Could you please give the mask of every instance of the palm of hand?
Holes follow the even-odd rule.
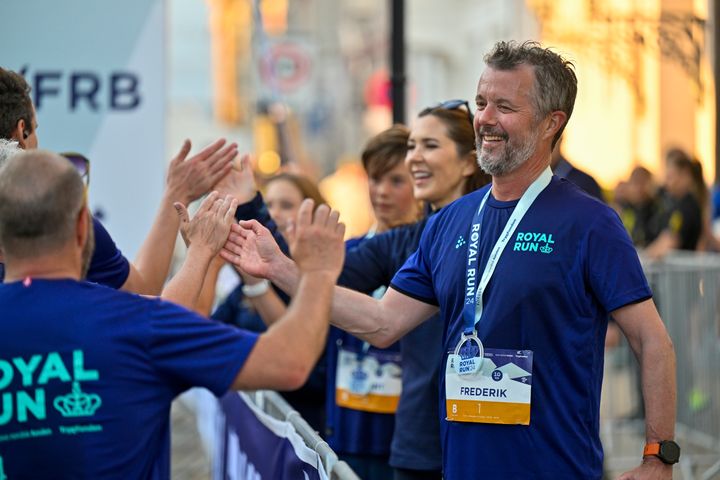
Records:
[[[236,198],[241,204],[251,201],[256,194],[257,188],[253,172],[250,166],[248,154],[241,158],[239,167],[233,166],[229,173],[219,180],[213,188],[223,195],[230,195]]]
[[[197,199],[209,191],[212,185],[225,176],[230,168],[230,162],[237,153],[237,147],[235,143],[225,146],[225,139],[221,139],[206,147],[193,157],[187,158],[192,144],[186,140],[178,154],[170,162],[166,181],[168,190],[174,195],[173,200],[177,200],[186,204]]]
[[[267,240],[251,231],[246,240],[243,244],[241,256],[241,268],[245,271],[252,275],[262,277],[266,276],[272,256],[271,251],[271,245],[267,245]],[[271,237],[270,242],[274,245],[275,243]]]
[[[232,230],[224,249],[223,256],[243,272],[253,276],[267,278],[272,261],[282,255],[271,233],[254,220],[249,222],[243,222],[239,225],[233,225]]]

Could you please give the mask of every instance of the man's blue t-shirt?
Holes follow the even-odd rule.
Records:
[[[107,286],[116,289],[122,288],[128,277],[130,268],[128,260],[122,254],[100,221],[93,217],[93,222],[95,242],[95,247],[86,279],[91,282]],[[4,278],[4,265],[0,263],[0,283]]]
[[[119,289],[123,286],[127,279],[129,274],[130,268],[128,260],[124,257],[105,228],[97,219],[93,217],[93,223],[95,239],[95,247],[86,279],[91,282],[107,286],[115,289]]]
[[[35,279],[0,285],[0,399],[0,454],[8,479],[77,478],[169,478],[169,414],[171,401],[181,392],[193,386],[204,386],[219,396],[226,392],[254,346],[257,336],[204,318],[170,303],[141,297],[85,282]]]
[[[599,479],[602,474],[602,448],[599,437],[599,406],[608,313],[623,306],[649,298],[651,294],[633,245],[615,212],[567,181],[553,177],[551,183],[537,198],[508,243],[484,295],[484,311],[476,330],[486,348],[533,350],[533,360],[530,426],[504,425],[442,421],[443,469],[446,480],[482,477],[486,479]],[[392,288],[426,303],[437,304],[445,321],[444,351],[454,350],[463,330],[461,314],[464,301],[467,254],[471,222],[489,186],[456,201],[431,218],[425,230],[418,249],[392,281]],[[490,252],[518,201],[500,202],[489,196],[483,216],[478,250],[480,271],[484,268]],[[444,375],[441,380],[441,418],[446,418]],[[444,369],[447,353],[440,360]]]

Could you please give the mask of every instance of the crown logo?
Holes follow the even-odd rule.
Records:
[[[81,391],[80,386],[78,382],[73,382],[72,392],[66,395],[56,397],[53,403],[54,407],[61,413],[63,417],[82,417],[94,415],[96,410],[101,406],[102,402],[101,398],[96,394],[87,394]]]
[[[553,248],[548,245],[550,244],[546,243],[545,245],[540,247],[539,250],[543,253],[548,254],[552,252],[553,250]]]
[[[466,244],[466,242],[462,235],[460,235],[455,245],[455,248],[458,249],[464,245]]]

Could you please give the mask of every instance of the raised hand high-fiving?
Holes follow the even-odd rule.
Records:
[[[236,199],[228,195],[222,197],[213,190],[204,200],[192,219],[190,219],[186,206],[178,202],[174,204],[180,218],[180,230],[184,240],[188,246],[199,246],[209,250],[213,256],[218,254],[227,241],[231,227],[234,222],[234,214],[238,204]]]
[[[327,205],[319,205],[313,213],[314,202],[310,199],[305,199],[299,209],[296,221],[293,226],[292,239],[290,246],[291,254],[302,274],[307,273],[325,272],[337,278],[342,268],[345,251],[343,239],[345,228],[345,224],[339,222],[339,213],[330,209]]]

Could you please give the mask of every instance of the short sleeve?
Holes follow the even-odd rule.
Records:
[[[158,301],[151,313],[151,332],[150,353],[154,366],[162,376],[178,386],[181,391],[192,386],[203,386],[219,396],[225,393],[231,386],[233,381],[244,365],[257,340],[258,335],[247,331],[227,326],[200,316],[168,302]]]
[[[392,279],[390,286],[399,292],[425,303],[433,305],[438,305],[434,290],[430,257],[433,244],[435,240],[436,228],[438,216],[431,218],[422,234],[418,248],[406,261]]]
[[[373,237],[357,244],[354,248],[349,248],[346,254],[343,268],[337,284],[368,294],[380,287],[388,285],[391,276],[387,271],[390,260],[391,253],[388,248],[387,235],[393,232],[391,231]]]
[[[122,254],[105,228],[97,219],[93,217],[93,222],[95,241],[95,247],[88,272],[87,277],[88,281],[106,286],[115,289],[120,289],[125,283],[129,275],[130,267],[128,260]]]
[[[587,235],[587,240],[580,254],[587,258],[586,271],[592,291],[606,311],[611,312],[623,306],[650,298],[652,294],[633,244],[616,213],[607,208],[597,216]]]

